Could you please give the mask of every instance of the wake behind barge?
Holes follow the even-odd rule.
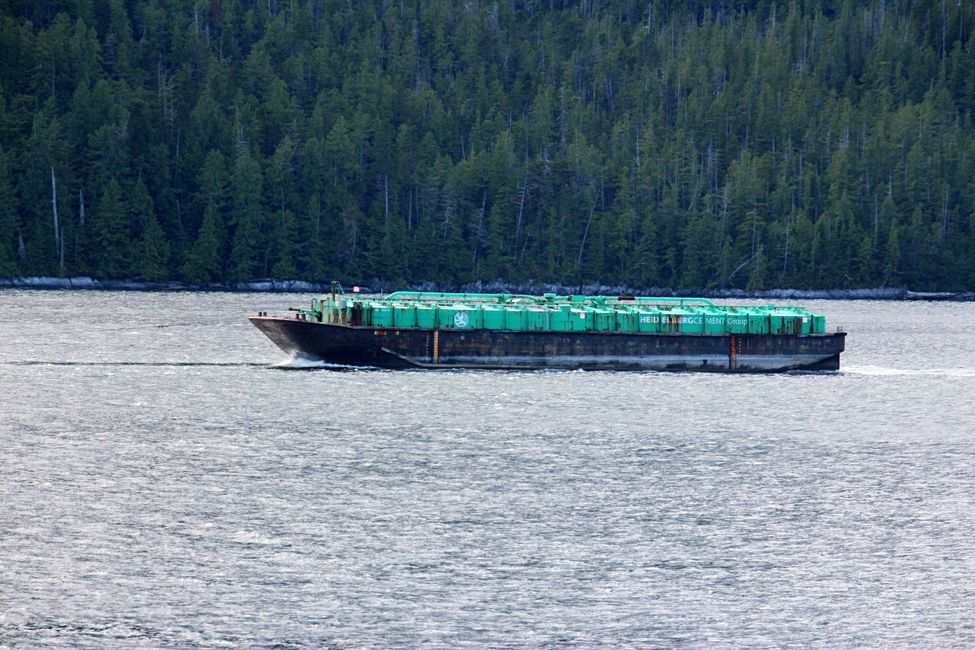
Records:
[[[580,296],[396,292],[379,299],[335,292],[328,298],[312,301],[310,308],[294,309],[294,317],[254,316],[249,320],[287,354],[341,365],[388,368],[567,369],[738,372],[773,372],[793,370],[838,370],[840,353],[844,351],[845,332],[826,333],[825,317],[799,308],[719,306],[707,299],[618,296]]]

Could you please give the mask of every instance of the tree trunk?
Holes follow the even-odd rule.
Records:
[[[584,249],[590,228],[595,208],[598,202],[599,192],[597,191],[589,213],[587,222],[582,241],[581,240],[580,249],[577,261],[577,265],[581,266],[582,258],[583,260]]]
[[[64,267],[63,260],[63,246],[61,240],[61,229],[59,225],[59,221],[57,205],[57,197],[55,171],[52,164],[51,169],[52,199],[53,222],[55,242],[55,251],[59,258],[59,267],[62,271]]]

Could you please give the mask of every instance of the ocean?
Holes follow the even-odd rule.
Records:
[[[265,294],[0,290],[0,647],[556,647],[975,646],[975,303],[822,301],[803,303],[849,333],[839,372],[760,375],[601,372],[395,371],[308,368],[292,362],[245,320],[248,315],[306,305],[308,295]]]

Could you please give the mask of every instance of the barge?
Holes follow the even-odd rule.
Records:
[[[398,291],[380,298],[345,293],[334,285],[330,296],[312,300],[309,308],[292,308],[293,316],[269,316],[263,311],[249,320],[284,351],[293,356],[347,366],[389,368],[552,369],[759,372],[838,370],[846,336],[844,332],[827,333],[825,317],[797,307],[717,305],[708,299],[628,296],[580,296],[456,293]]]

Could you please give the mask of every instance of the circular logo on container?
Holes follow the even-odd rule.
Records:
[[[456,327],[461,328],[466,327],[469,322],[469,318],[467,314],[463,312],[457,312],[454,317],[454,323]]]

